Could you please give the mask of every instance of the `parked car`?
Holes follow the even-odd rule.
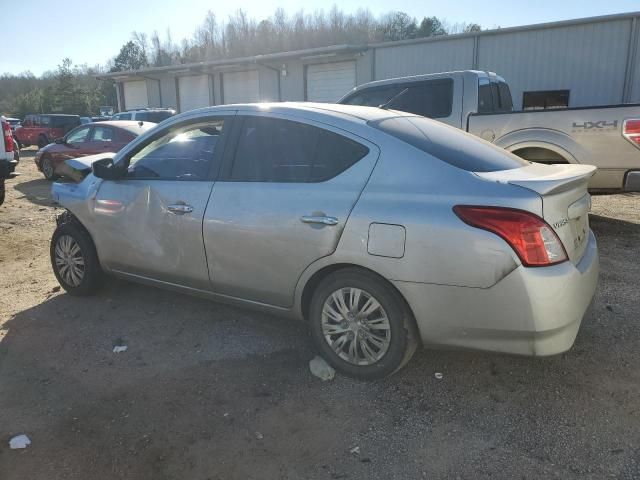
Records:
[[[21,126],[21,122],[19,118],[6,117],[5,119],[9,125],[13,133],[15,129]]]
[[[35,114],[26,116],[22,123],[22,127],[16,130],[16,136],[21,148],[36,145],[41,148],[58,138],[62,137],[68,132],[80,124],[80,117],[76,115],[50,114]]]
[[[84,125],[85,124],[92,123],[92,121],[93,121],[91,117],[80,117],[80,124]]]
[[[640,104],[514,111],[510,90],[505,80],[491,72],[473,71],[459,71],[399,78],[371,82],[358,86],[338,102],[344,104],[378,106],[422,115],[467,131],[530,161],[554,164],[585,164],[597,166],[598,170],[591,181],[590,188],[597,190],[615,190],[640,191]]]
[[[16,158],[15,143],[9,123],[4,116],[0,116],[0,132],[2,132],[2,141],[0,141],[0,206],[5,202],[5,180],[15,177],[15,169],[19,159]]]
[[[98,122],[107,121],[111,120],[111,116],[93,116],[95,117],[91,117],[92,122]]]
[[[101,153],[116,152],[144,132],[156,125],[150,122],[143,123],[130,121],[108,121],[97,124],[93,123],[77,127],[61,138],[39,150],[34,159],[37,167],[48,180],[54,180],[62,174],[61,168],[64,161],[68,159]]]
[[[147,121],[155,123],[159,123],[168,118],[176,114],[176,111],[172,109],[158,108],[144,108],[146,109],[130,110],[116,114],[111,117],[112,120],[126,120]]]
[[[418,344],[455,346],[530,355],[551,355],[570,349],[596,286],[599,265],[595,238],[589,227],[587,185],[595,166],[533,164],[473,136],[423,117],[375,108],[340,105],[292,103],[221,106],[183,113],[137,138],[114,156],[78,159],[93,169],[80,184],[53,184],[52,197],[68,211],[60,217],[51,242],[52,269],[61,285],[71,295],[89,295],[98,288],[104,273],[307,320],[322,356],[342,372],[365,378],[378,378],[398,370],[411,356]]]

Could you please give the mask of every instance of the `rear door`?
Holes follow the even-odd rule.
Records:
[[[90,152],[86,154],[95,154],[109,152],[116,152],[120,149],[115,145],[116,139],[116,133],[112,127],[101,125],[95,125],[85,145],[85,151]]]
[[[205,210],[217,172],[226,134],[226,129],[234,115],[219,115],[190,121],[162,129],[140,146],[125,159],[129,163],[127,177],[116,181],[102,181],[96,196],[94,211],[95,224],[98,234],[94,237],[101,260],[109,269],[122,274],[145,278],[206,291],[211,287],[202,237],[202,223]]]
[[[295,286],[304,269],[317,259],[329,255],[335,250],[349,215],[368,179],[380,153],[376,146],[346,132],[310,122],[303,122],[289,117],[254,114],[250,116],[239,116],[220,179],[214,186],[203,224],[203,233],[213,290],[220,294],[278,306],[292,306]]]

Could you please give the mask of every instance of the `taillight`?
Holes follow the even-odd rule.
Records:
[[[524,266],[529,267],[548,266],[564,262],[568,258],[565,249],[557,235],[545,221],[533,213],[521,210],[501,207],[467,206],[455,206],[453,209],[457,216],[470,226],[486,230],[503,238],[515,251]]]
[[[10,126],[7,122],[1,122],[4,140],[4,146],[6,152],[13,152],[14,147],[14,143],[12,133]]]
[[[628,119],[623,122],[623,128],[622,132],[624,137],[636,146],[640,148],[640,119]]]

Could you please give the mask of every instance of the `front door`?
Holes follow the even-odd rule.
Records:
[[[213,290],[220,294],[278,306],[291,306],[297,281],[304,270],[317,259],[329,255],[335,250],[349,215],[367,181],[378,157],[379,151],[376,146],[341,130],[330,130],[326,126],[257,114],[250,116],[238,116],[229,147],[235,146],[233,155],[227,156],[220,179],[216,183],[204,218],[203,233]]]
[[[202,236],[202,221],[217,171],[216,165],[224,143],[226,124],[232,116],[219,116],[167,128],[152,137],[129,157],[127,177],[116,181],[104,180],[100,186],[95,200],[94,217],[99,234],[95,236],[99,256],[106,267],[117,272],[193,288],[209,290],[210,284]]]

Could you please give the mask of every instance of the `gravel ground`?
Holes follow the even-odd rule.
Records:
[[[472,352],[420,351],[401,373],[376,383],[359,382],[340,376],[325,384],[309,374],[307,363],[315,355],[305,327],[279,318],[115,280],[94,298],[72,298],[60,291],[49,267],[48,252],[55,211],[48,198],[49,185],[33,167],[33,151],[25,151],[19,169],[24,175],[8,183],[8,200],[0,209],[0,479],[281,479],[552,478],[640,478],[640,293],[640,195],[594,196],[591,223],[600,243],[601,277],[596,299],[570,352],[553,358],[535,359]],[[9,450],[9,438],[25,432],[34,443],[25,450]],[[128,351],[114,355],[113,345],[126,343]]]

